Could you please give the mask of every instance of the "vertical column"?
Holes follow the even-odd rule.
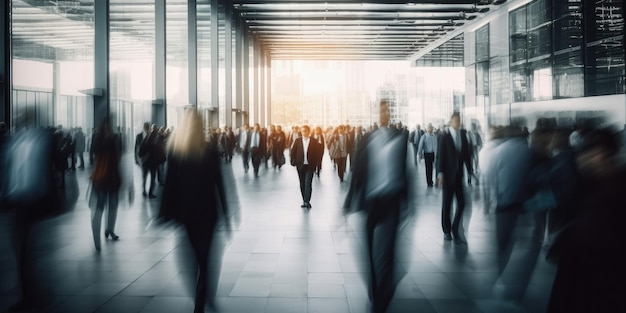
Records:
[[[259,79],[260,57],[259,59],[260,51],[259,46],[257,40],[254,40],[252,44],[253,46],[253,77],[252,81],[253,85],[253,104],[252,102],[254,113],[254,119],[255,119],[252,123],[260,122],[260,112],[259,89]]]
[[[52,126],[56,126],[53,122],[57,121],[56,117],[58,105],[61,101],[60,88],[60,80],[61,76],[60,63],[55,61],[53,64],[53,79],[52,102],[53,100],[52,107],[53,109],[51,119],[52,117]],[[99,126],[94,119],[94,124],[90,125],[93,127],[99,127]],[[95,117],[95,110],[92,110],[91,114]],[[93,97],[92,100],[96,100]]]
[[[272,123],[271,112],[272,114],[271,97],[272,92],[271,81],[271,53],[268,51],[266,51],[266,80],[265,78],[266,84],[266,107],[267,113],[266,120],[266,124],[269,125]]]
[[[5,122],[7,127],[11,127],[11,113],[12,79],[11,71],[12,57],[11,34],[11,23],[10,14],[12,1],[5,1],[0,6],[0,26],[2,30],[0,32],[0,43],[3,45],[3,49],[0,49],[0,59],[2,60],[0,64],[0,121]]]
[[[155,0],[155,54],[154,87],[154,99],[152,105],[152,112],[151,117],[152,123],[159,125],[166,125],[167,119],[166,109],[167,105],[166,88],[166,0]]]
[[[198,103],[197,84],[197,13],[197,9],[196,0],[188,0],[187,3],[188,41],[188,67],[189,103],[197,107]]]
[[[243,123],[242,113],[243,107],[243,62],[243,43],[245,34],[245,30],[244,23],[237,13],[236,18],[237,25],[235,51],[236,51],[235,68],[235,78],[236,82],[235,86],[236,90],[235,103],[235,108],[237,109],[234,123],[233,128],[240,127]]]
[[[259,71],[259,94],[260,98],[259,105],[261,111],[259,121],[262,127],[266,125],[266,117],[267,113],[266,109],[265,86],[266,88],[265,81],[266,64],[265,62],[266,58],[266,54],[264,49],[262,45],[259,45],[259,62],[260,66]]]
[[[250,38],[248,34],[248,28],[246,27],[243,33],[243,77],[243,113],[243,124],[248,124],[249,122],[250,106],[249,102],[250,102],[250,65],[249,55],[250,43]]]
[[[218,0],[211,0],[211,110],[209,124],[206,126],[213,127],[218,127],[219,119],[217,113],[219,106],[219,19],[219,13],[218,15],[219,5]]]
[[[225,4],[225,57],[225,100],[224,107],[220,109],[220,114],[224,114],[225,125],[232,125],[233,89],[233,76],[232,55],[233,57],[232,48],[232,39],[233,41],[232,32],[233,17],[232,14],[232,2],[228,0]]]
[[[94,19],[95,29],[94,52],[94,85],[95,89],[94,96],[94,122],[95,127],[99,127],[102,121],[109,115],[110,109],[109,80],[109,0],[103,0],[99,1],[94,1]]]

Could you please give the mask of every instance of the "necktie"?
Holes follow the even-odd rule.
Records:
[[[457,152],[460,152],[461,148],[461,140],[460,136],[459,131],[454,130],[455,134],[454,139],[455,145]]]

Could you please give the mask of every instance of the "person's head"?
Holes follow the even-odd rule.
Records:
[[[257,122],[256,124],[255,122],[253,130],[256,132],[259,132],[260,130],[260,126]]]
[[[143,131],[148,132],[150,131],[150,123],[146,122],[143,125]]]
[[[434,129],[432,125],[429,125],[427,128],[427,132],[431,134],[432,134]]]
[[[307,125],[303,125],[305,126],[302,126],[300,131],[301,131],[303,137],[308,138],[309,138],[310,134],[310,127]]]
[[[460,119],[460,115],[458,112],[454,112],[451,116],[450,121],[450,127],[457,131],[459,130],[461,124]]]
[[[282,127],[279,125],[276,126],[276,131],[278,132],[282,132]]]
[[[585,135],[580,152],[577,158],[577,164],[581,174],[586,177],[597,180],[601,180],[616,174],[619,165],[618,156],[620,148],[620,144],[616,135],[612,130],[606,129],[599,129],[591,132]]]
[[[387,127],[389,124],[390,113],[389,110],[389,105],[387,100],[381,100],[380,103],[380,115],[379,120],[381,128],[382,127]]]
[[[203,129],[203,124],[202,117],[195,108],[187,108],[184,113],[179,124],[179,128],[173,134],[169,143],[170,148],[173,156],[185,159],[198,159],[203,155],[206,144],[205,135]]]

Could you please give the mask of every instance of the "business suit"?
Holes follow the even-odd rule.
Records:
[[[406,177],[407,135],[403,132],[394,128],[382,127],[372,133],[365,135],[356,148],[355,162],[349,191],[344,204],[344,208],[347,212],[364,210],[367,214],[366,229],[368,253],[369,273],[369,293],[372,304],[372,312],[385,312],[391,301],[395,291],[394,274],[395,252],[395,244],[402,209],[406,209],[407,200]]]
[[[296,167],[297,169],[300,182],[300,189],[304,203],[301,207],[311,208],[310,202],[312,191],[312,180],[315,169],[318,165],[319,156],[322,152],[323,147],[317,140],[310,137],[308,139],[309,143],[306,152],[306,159],[305,156],[304,138],[302,136],[295,139],[293,146],[290,152],[290,157],[291,165]]]
[[[250,146],[251,132],[247,130],[242,130],[237,137],[237,139],[238,145],[241,152],[243,163],[244,169],[246,174],[249,168],[250,150]]]
[[[257,130],[250,133],[249,136],[250,156],[252,160],[254,175],[258,177],[258,173],[262,157],[263,157],[263,142],[262,135],[260,131]]]
[[[442,216],[442,227],[446,241],[450,239],[451,234],[457,242],[464,242],[460,236],[459,229],[465,204],[463,187],[464,163],[467,168],[469,174],[472,174],[472,168],[470,151],[465,130],[459,128],[456,137],[459,141],[458,148],[451,132],[456,131],[451,126],[450,130],[442,135],[438,144],[438,149],[436,163],[437,172],[439,177],[443,177]],[[453,196],[456,196],[457,202],[457,209],[451,224],[451,211]]]

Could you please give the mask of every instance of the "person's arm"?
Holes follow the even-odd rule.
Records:
[[[442,142],[438,144],[438,149],[436,155],[436,167],[437,179],[438,187],[442,187],[444,183],[444,177],[443,173],[444,169],[444,164],[445,160],[444,159],[445,154],[444,148],[445,146],[443,141],[445,137],[442,137],[441,140]]]
[[[423,152],[424,140],[425,136],[422,136],[419,140],[417,152],[417,155],[421,157],[419,158],[423,157]]]

